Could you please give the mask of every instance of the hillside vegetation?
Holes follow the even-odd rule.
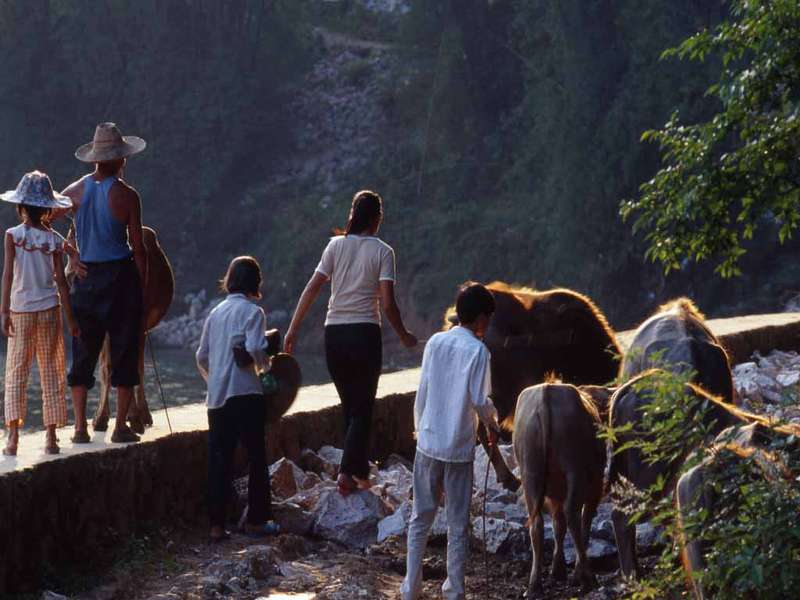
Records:
[[[674,108],[700,119],[715,107],[704,94],[716,66],[658,60],[662,51],[725,16],[717,0],[678,0],[668,3],[586,0],[413,0],[397,11],[368,10],[381,2],[298,0],[84,0],[14,0],[0,4],[0,55],[6,76],[0,79],[0,177],[8,189],[26,170],[47,170],[60,188],[85,171],[71,154],[101,120],[115,120],[124,131],[149,140],[146,152],[130,161],[126,177],[142,193],[146,223],[156,227],[175,268],[179,293],[213,288],[231,256],[251,252],[263,262],[267,273],[266,304],[273,309],[291,310],[334,225],[343,224],[352,193],[364,187],[377,189],[387,201],[383,237],[397,249],[401,303],[412,324],[422,333],[436,326],[458,283],[467,278],[575,288],[593,297],[618,328],[633,323],[669,295],[690,294],[712,315],[779,309],[798,278],[793,242],[781,248],[754,239],[740,278],[723,282],[712,277],[712,268],[688,263],[668,277],[643,259],[644,245],[618,217],[620,201],[633,196],[658,167],[657,148],[638,141],[643,130],[663,126]],[[9,207],[0,216],[6,226],[15,219]]]

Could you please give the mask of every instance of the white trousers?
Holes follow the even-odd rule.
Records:
[[[417,450],[415,459],[413,477],[413,509],[407,537],[407,559],[406,576],[401,587],[402,600],[417,600],[422,586],[422,564],[429,533],[444,493],[447,522],[447,578],[442,588],[444,600],[465,600],[465,567],[469,549],[470,508],[473,480],[473,464],[444,462],[428,457]]]

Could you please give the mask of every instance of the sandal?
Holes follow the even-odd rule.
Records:
[[[270,536],[277,536],[280,532],[280,526],[272,520],[261,526],[257,526],[248,524],[246,527],[246,535],[251,538],[260,538]]]
[[[72,437],[71,436],[71,441],[75,444],[86,444],[91,442],[88,432],[84,429],[85,430],[76,430]]]
[[[209,544],[217,544],[225,541],[231,538],[230,532],[226,530],[220,535],[209,535],[208,540]]]
[[[351,476],[341,473],[340,473],[337,479],[337,484],[339,493],[343,496],[347,496],[358,488],[355,482]]]
[[[111,437],[111,443],[126,443],[139,442],[140,440],[139,436],[134,433],[129,427],[125,426],[114,430]]]
[[[369,478],[364,479],[357,477],[353,476],[352,478],[354,481],[357,489],[362,490],[368,490],[372,488],[372,483]]]

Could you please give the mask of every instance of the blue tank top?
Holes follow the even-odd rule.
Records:
[[[127,234],[127,225],[118,221],[111,213],[108,196],[110,189],[118,178],[111,176],[99,182],[88,176],[84,178],[84,191],[75,219],[76,237],[82,262],[106,262],[124,259],[133,256]]]

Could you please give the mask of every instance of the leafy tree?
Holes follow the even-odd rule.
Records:
[[[653,178],[641,186],[640,198],[622,203],[621,213],[625,219],[635,214],[634,230],[645,230],[649,246],[646,256],[662,263],[667,271],[679,268],[686,257],[697,261],[714,258],[717,272],[726,277],[741,274],[740,260],[757,228],[766,224],[774,226],[781,244],[792,235],[800,219],[800,25],[800,3],[795,0],[733,0],[730,19],[712,29],[706,29],[665,52],[663,56],[702,61],[714,55],[722,60],[722,75],[707,93],[719,101],[719,111],[706,121],[688,125],[676,111],[662,129],[645,131],[642,139],[660,144],[664,164]]]

